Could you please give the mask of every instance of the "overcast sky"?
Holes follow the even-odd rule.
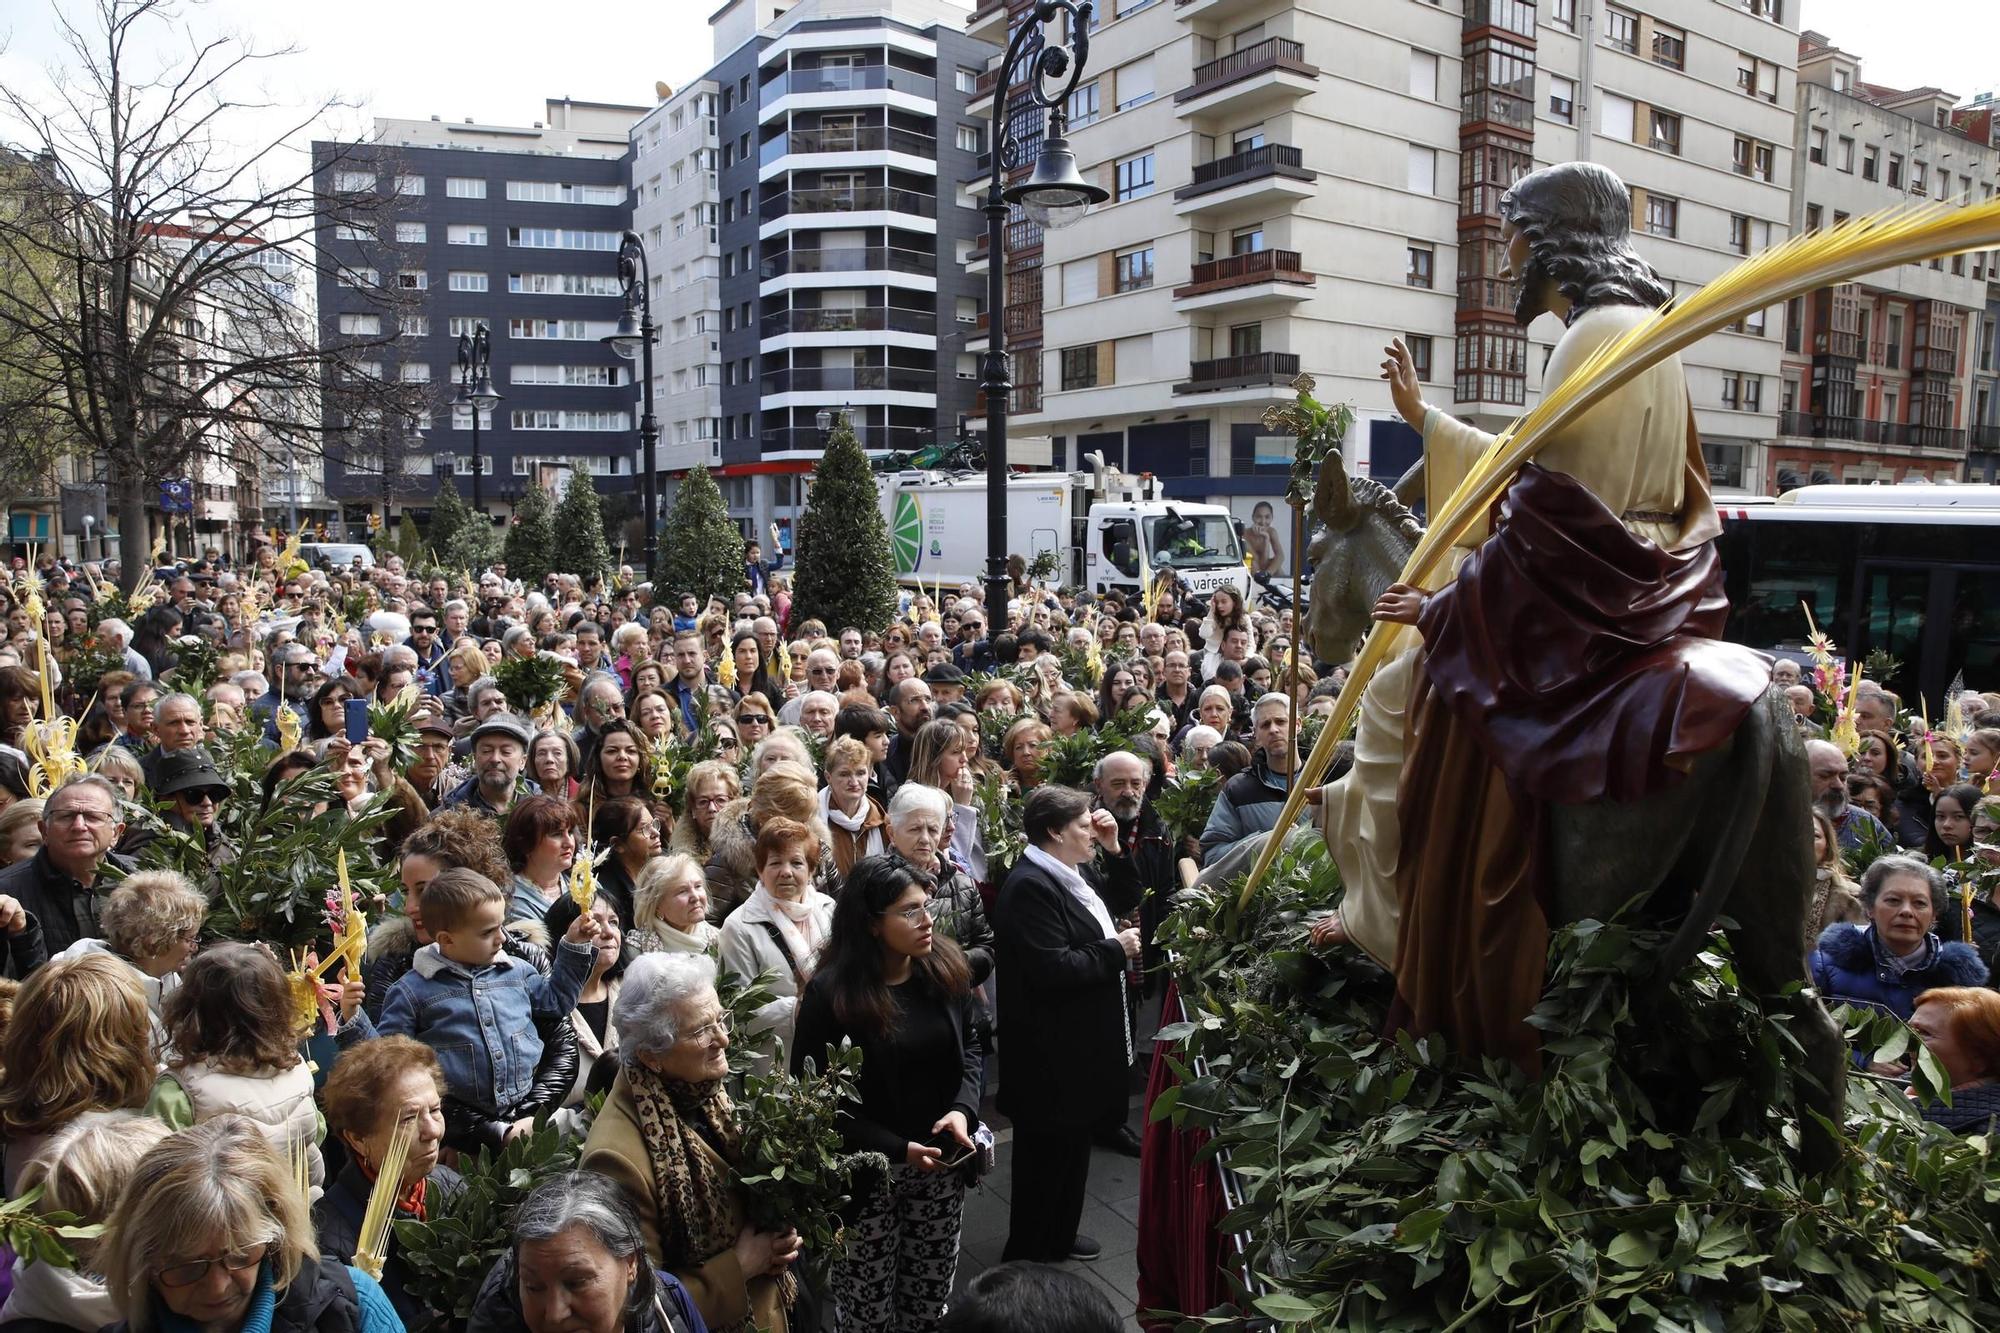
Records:
[[[318,137],[346,137],[364,131],[372,116],[465,118],[521,124],[539,119],[545,96],[651,105],[657,80],[677,87],[713,63],[708,17],[721,0],[567,0],[558,5],[512,0],[460,5],[438,0],[181,0],[181,22],[153,24],[158,58],[182,51],[191,34],[239,31],[263,46],[296,44],[301,54],[266,67],[273,97],[297,107],[335,96],[354,106],[321,128]],[[2000,68],[1991,39],[1992,0],[1906,0],[1889,11],[1879,0],[1804,0],[1803,22],[1862,58],[1868,81],[1903,86],[1936,84],[1964,98],[2000,87]],[[58,0],[0,0],[0,82],[17,89],[44,86],[46,66],[64,59],[53,25]],[[59,0],[74,15],[95,0]]]

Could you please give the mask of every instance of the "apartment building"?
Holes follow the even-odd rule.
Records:
[[[964,105],[993,51],[965,34],[966,6],[942,0],[731,0],[711,16],[715,63],[709,71],[635,126],[632,176],[651,263],[673,313],[658,391],[669,473],[704,461],[715,472],[731,512],[747,532],[762,533],[774,520],[784,533],[804,503],[804,479],[823,450],[819,413],[847,412],[865,448],[877,452],[913,450],[954,435],[977,390],[959,355],[978,312],[979,282],[954,261],[984,219],[957,199],[956,186],[984,149],[982,133]]]
[[[1357,0],[1112,0],[1092,36],[1089,69],[1069,105],[1069,132],[1081,168],[1113,196],[1074,227],[1042,236],[1023,218],[1010,227],[1008,333],[1015,360],[1017,430],[1050,435],[1058,463],[1073,466],[1089,451],[1162,478],[1169,494],[1215,499],[1244,516],[1282,495],[1291,441],[1270,436],[1259,420],[1301,370],[1314,376],[1321,399],[1355,404],[1347,461],[1354,471],[1393,478],[1418,457],[1420,441],[1394,414],[1378,369],[1390,338],[1406,339],[1432,402],[1495,429],[1533,403],[1559,325],[1547,318],[1525,333],[1513,323],[1514,292],[1499,280],[1499,195],[1530,168],[1580,158],[1604,162],[1632,186],[1637,247],[1676,287],[1699,284],[1787,233],[1797,16],[1768,0],[1656,0],[1636,8],[1590,0],[1361,3]],[[1701,438],[1719,487],[1750,485],[1775,426],[1781,334],[1773,311],[1684,355]],[[1025,0],[998,0],[972,16],[970,32],[995,39],[1033,10]],[[1018,100],[1008,114],[1024,134],[1041,130]]]
[[[1982,401],[1979,366],[1992,364],[1989,294],[1999,275],[1994,254],[1980,253],[1899,268],[1795,301],[1787,325],[1781,425],[1768,484],[1779,490],[1814,481],[1957,480],[1965,475],[1976,425],[1994,419],[1990,378]],[[1800,147],[1794,166],[1794,224],[1807,230],[1914,201],[1966,202],[1992,198],[2000,177],[1991,116],[1954,115],[1953,96],[1937,88],[1893,89],[1863,81],[1860,59],[1815,31],[1800,37],[1798,94]],[[1994,442],[1988,433],[1983,451],[1990,469]]]
[[[430,409],[409,422],[362,420],[328,443],[324,482],[350,532],[362,531],[369,512],[429,508],[439,468],[449,468],[468,500],[473,466],[472,409],[455,407],[458,339],[484,325],[491,340],[491,374],[502,400],[479,420],[480,499],[490,513],[503,514],[528,486],[548,484],[551,471],[585,467],[609,490],[632,489],[637,449],[633,367],[598,341],[613,330],[623,307],[616,253],[632,216],[627,167],[630,128],[649,108],[550,99],[543,120],[526,127],[440,120],[377,120],[373,139],[332,164],[333,144],[315,144],[316,188],[326,197],[394,195],[393,220],[371,230],[328,217],[320,228],[319,314],[322,338],[378,340],[383,352],[356,372],[407,385],[427,385]],[[383,316],[373,295],[385,287],[398,297],[399,314]]]

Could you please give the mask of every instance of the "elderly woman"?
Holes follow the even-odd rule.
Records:
[[[811,974],[830,927],[833,901],[814,886],[816,860],[821,847],[816,833],[803,823],[776,815],[761,824],[754,844],[759,878],[755,890],[723,923],[718,948],[720,962],[731,975],[747,985],[764,977],[773,999],[757,1011],[754,1032],[776,1032],[779,1043],[790,1046],[797,1000]],[[761,1052],[752,1065],[761,1073],[770,1062]]]
[[[1923,1107],[1923,1117],[1956,1133],[1990,1133],[1994,1119],[2000,1116],[2000,994],[1983,987],[1936,987],[1918,996],[1909,1026],[1942,1067],[1951,1090],[1951,1105],[1931,1104]]]
[[[98,918],[105,937],[80,939],[57,957],[62,959],[102,953],[128,964],[145,991],[148,1005],[156,1026],[166,998],[178,984],[178,973],[193,953],[207,909],[207,899],[176,871],[156,870],[133,873],[118,884],[105,901]]]
[[[584,1145],[579,1167],[616,1181],[636,1208],[649,1262],[683,1282],[708,1328],[743,1333],[755,1328],[785,1333],[797,1283],[786,1271],[800,1249],[798,1234],[757,1231],[746,1224],[743,1194],[733,1175],[741,1136],[725,1085],[730,1034],[727,1013],[715,991],[716,962],[701,954],[647,954],[629,968],[614,1017],[623,1037],[620,1054],[623,1067]]]
[[[344,1264],[353,1262],[368,1201],[396,1127],[407,1122],[413,1135],[398,1183],[394,1217],[421,1222],[463,1190],[462,1178],[439,1160],[445,1129],[443,1106],[444,1083],[432,1048],[406,1036],[383,1036],[360,1042],[342,1053],[325,1084],[323,1099],[328,1130],[347,1148],[347,1160],[312,1210],[320,1253]],[[403,1320],[413,1320],[426,1307],[410,1285],[413,1279],[396,1246],[391,1246],[380,1280],[385,1293]]]
[[[1884,1009],[1907,1021],[1920,994],[1937,986],[1983,986],[1989,971],[1970,944],[1942,941],[1933,929],[1943,893],[1939,873],[1915,857],[1892,855],[1878,858],[1863,875],[1860,888],[1868,924],[1837,923],[1824,930],[1810,959],[1812,980],[1828,1003],[1863,1004]]]
[[[983,985],[994,968],[994,934],[986,916],[981,895],[972,879],[949,855],[949,829],[953,812],[952,800],[943,790],[911,781],[899,787],[889,806],[890,857],[914,868],[928,882],[931,913],[941,933],[954,941],[965,955],[975,987]]]
[[[828,836],[818,817],[818,781],[811,766],[787,761],[775,764],[755,779],[748,797],[733,802],[717,815],[712,836],[712,853],[704,869],[710,893],[709,919],[718,924],[750,895],[759,875],[755,843],[758,832],[769,819],[779,816],[811,827],[820,844],[815,878],[823,885],[832,881],[833,869]]]
[[[1048,725],[1033,715],[1021,717],[1008,727],[1001,742],[1001,761],[1022,793],[1031,792],[1041,781],[1040,752],[1054,735]]]
[[[780,728],[756,744],[751,753],[749,778],[753,785],[760,776],[778,762],[792,762],[810,769],[814,767],[811,748],[801,728],[787,726]]]
[[[720,929],[706,919],[709,901],[701,864],[688,854],[676,853],[650,861],[638,880],[633,909],[634,928],[627,938],[633,953],[668,952],[713,952]]]
[[[39,967],[19,989],[0,1047],[0,1159],[0,1193],[16,1198],[18,1175],[57,1130],[86,1112],[143,1107],[156,1077],[151,1045],[151,1019],[143,989],[130,966],[106,955],[88,955]]]
[[[543,793],[565,799],[573,799],[579,787],[578,777],[581,767],[579,752],[573,739],[560,732],[541,730],[530,744],[528,755],[529,776],[541,787]]]
[[[706,1326],[686,1288],[673,1275],[653,1268],[633,1205],[613,1180],[590,1171],[552,1175],[536,1186],[515,1210],[508,1228],[511,1246],[484,1280],[467,1327],[470,1333],[704,1333]]]
[[[142,1156],[172,1131],[159,1119],[134,1111],[105,1111],[82,1114],[52,1136],[21,1173],[18,1186],[23,1193],[39,1188],[42,1192],[33,1208],[39,1213],[69,1213],[83,1227],[107,1223],[122,1190]],[[48,1330],[81,1330],[92,1333],[114,1322],[118,1316],[95,1268],[98,1247],[94,1240],[70,1241],[80,1263],[74,1269],[50,1263],[14,1260],[12,1290],[0,1310],[0,1327],[14,1333],[44,1333]]]
[[[115,1330],[198,1330],[202,1333],[264,1333],[268,1330],[311,1330],[315,1333],[400,1333],[404,1325],[378,1283],[360,1270],[318,1254],[306,1204],[286,1164],[247,1118],[227,1114],[172,1136],[149,1151],[137,1164],[100,1247],[100,1262],[113,1303],[123,1318]]]
[[[850,736],[830,741],[826,751],[825,768],[827,784],[818,795],[818,813],[828,826],[835,868],[843,880],[857,861],[883,852],[885,815],[882,805],[868,794],[873,767],[866,745]]]
[[[741,779],[734,765],[717,760],[709,760],[696,764],[688,770],[680,819],[675,824],[668,843],[668,851],[689,855],[705,865],[712,854],[711,839],[718,814],[741,794]]]

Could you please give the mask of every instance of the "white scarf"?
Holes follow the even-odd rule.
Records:
[[[759,908],[776,925],[794,960],[802,970],[810,969],[824,940],[818,924],[815,900],[823,896],[809,886],[803,899],[796,902],[776,898],[760,881],[752,893],[748,903]]]
[[[1107,908],[1101,899],[1076,869],[1061,862],[1041,849],[1031,845],[1026,849],[1025,858],[1051,875],[1076,898],[1098,925],[1104,939],[1115,939],[1117,933]]]
[[[661,918],[656,918],[654,926],[634,933],[636,943],[640,943],[642,952],[657,952],[700,953],[710,951],[719,932],[717,927],[707,922],[698,922],[694,932],[683,932]],[[658,942],[658,949],[648,947],[651,942]]]
[[[821,788],[818,799],[821,816],[830,823],[841,828],[850,834],[858,834],[865,826],[871,812],[865,791],[858,811],[853,815],[848,815],[832,802],[830,788]]]

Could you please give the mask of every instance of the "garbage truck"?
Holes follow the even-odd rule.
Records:
[[[1147,579],[1170,568],[1199,602],[1224,585],[1247,598],[1250,579],[1236,522],[1224,506],[1160,498],[1157,478],[1125,474],[1092,453],[1085,472],[1037,471],[1011,474],[1008,483],[1006,550],[1032,563],[1045,552],[1055,553],[1057,574],[1050,582],[1102,593],[1116,590],[1137,599]],[[987,571],[987,481],[982,473],[907,470],[877,474],[878,487],[899,583],[929,589],[983,581]]]

